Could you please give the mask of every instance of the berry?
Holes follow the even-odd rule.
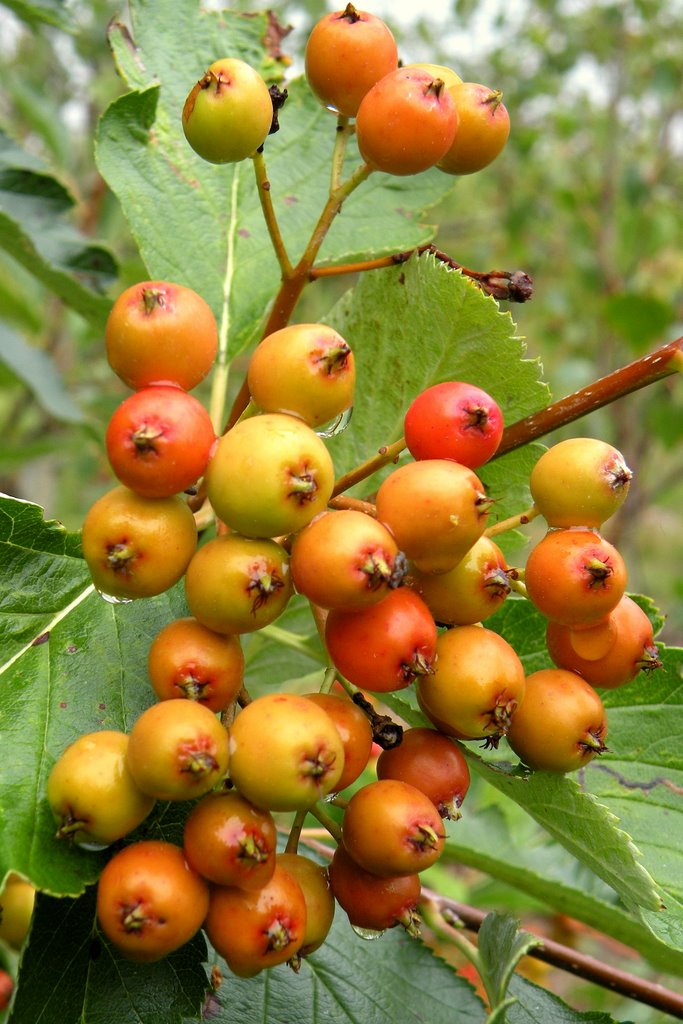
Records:
[[[274,811],[306,809],[336,788],[344,767],[344,754],[342,740],[330,716],[305,697],[286,693],[274,693],[257,698],[240,711],[230,729],[230,779],[243,796],[258,807]]]
[[[0,1013],[9,1006],[14,988],[14,983],[11,976],[7,971],[0,969]]]
[[[289,960],[301,949],[306,931],[306,901],[300,885],[284,867],[277,863],[272,877],[262,888],[252,891],[220,886],[212,888],[209,907],[204,926],[210,941],[216,950],[226,961],[232,972],[241,977],[252,977],[264,969]]]
[[[273,118],[273,105],[268,87],[257,71],[243,61],[236,58],[223,58],[212,63],[187,96],[182,113],[182,125],[186,139],[197,154],[208,162],[219,164],[237,162],[252,156],[265,140],[271,129]]]
[[[20,950],[28,934],[34,909],[36,893],[34,886],[16,874],[10,873],[0,893],[0,941],[4,942],[14,950]]]
[[[276,619],[285,608],[292,593],[292,585],[289,570],[289,559],[285,550],[273,540],[244,537],[237,534],[228,534],[212,539],[198,549],[188,565],[185,581],[186,598],[191,611],[198,621],[211,630],[222,634],[251,632],[261,628]]]
[[[440,815],[430,798],[408,783],[392,779],[384,779],[367,785],[356,791],[349,801],[344,813],[342,832],[344,846],[354,861],[367,871],[380,876],[412,875],[432,866],[443,851],[445,836]]]
[[[349,2],[345,9],[325,15],[315,24],[306,44],[305,57],[305,71],[309,86],[323,104],[346,116],[354,117],[365,94],[382,78],[398,66],[397,45],[391,32],[382,20],[370,13],[356,10]]]
[[[291,325],[275,332],[263,339],[252,354],[248,369],[248,383],[251,397],[262,412],[283,413],[298,416],[312,428],[329,422],[352,406],[355,386],[355,366],[353,354],[347,342],[332,328],[321,323]]]
[[[58,824],[57,838],[69,838],[78,845],[87,849],[101,849],[122,838],[139,825],[149,814],[155,802],[153,797],[142,792],[135,782],[127,766],[127,752],[130,738],[124,733],[112,730],[103,730],[81,736],[65,749],[53,766],[47,781],[47,797],[53,816]]]
[[[305,697],[326,712],[332,719],[342,741],[344,754],[344,769],[334,788],[338,791],[343,790],[358,778],[366,767],[372,750],[373,738],[372,728],[364,712],[348,698],[332,693],[307,693]]]
[[[272,877],[276,861],[277,835],[274,820],[268,811],[258,809],[234,791],[205,795],[193,808],[185,823],[184,834],[184,852],[189,865],[203,877],[216,884],[250,890],[262,888]]]
[[[207,708],[198,703],[180,699],[171,699],[153,705],[141,714],[131,729],[126,758],[128,768],[136,784],[143,792],[162,800],[177,800],[194,799],[205,794],[224,778],[228,765],[228,734],[217,717]]]
[[[474,624],[486,619],[499,608],[511,590],[505,558],[499,547],[485,535],[477,540],[464,557],[452,570],[438,574],[422,572],[412,567],[405,583],[422,596],[437,623],[451,625],[461,625]]]
[[[451,145],[437,165],[443,172],[460,175],[474,173],[489,165],[500,153],[506,144],[510,130],[510,121],[508,112],[502,101],[502,93],[477,83],[461,82],[449,86],[448,92],[457,109],[459,117],[458,130]]]
[[[607,732],[606,716],[601,700],[593,688],[575,673],[561,669],[544,669],[527,676],[524,700],[514,715],[507,733],[508,743],[524,764],[533,769],[564,773],[579,769],[606,749],[604,742]]]
[[[394,779],[410,784],[426,795],[437,808],[441,816],[455,820],[460,817],[459,809],[469,789],[470,775],[466,760],[460,749],[451,739],[431,728],[416,727],[404,731],[401,743],[394,747],[381,752],[377,761],[377,774],[379,779]]]
[[[204,472],[216,439],[209,415],[202,404],[190,394],[172,386],[153,386],[139,391],[125,399],[110,419],[105,438],[108,459],[115,474],[122,483],[137,493],[152,498],[167,497],[188,489]]]
[[[196,701],[214,712],[222,711],[234,701],[242,686],[244,670],[244,657],[238,636],[216,634],[191,617],[185,617],[171,622],[158,633],[149,649],[147,667],[152,686],[159,700],[182,698]]]
[[[616,548],[594,531],[585,529],[552,529],[533,548],[528,557],[524,577],[529,597],[541,613],[551,620],[574,627],[593,625],[609,614],[621,599],[626,588],[626,569],[622,558]]]
[[[187,942],[200,928],[208,910],[209,892],[206,882],[188,866],[181,849],[169,843],[160,841],[146,841],[129,845],[114,855],[102,871],[97,888],[97,915],[100,927],[109,940],[125,957],[138,962],[158,961]]]
[[[307,956],[322,945],[331,927],[335,910],[335,901],[332,892],[327,869],[301,854],[285,852],[277,855],[277,863],[291,875],[301,887],[306,906],[306,926],[302,945],[299,951],[299,956]]]
[[[484,531],[491,502],[487,497],[481,482],[472,470],[453,461],[439,459],[407,463],[392,472],[381,484],[376,497],[377,518],[390,529],[399,547],[418,569],[425,572],[446,572],[460,562]]]
[[[297,418],[281,414],[264,414],[241,421],[219,440],[208,466],[206,480],[209,499],[218,517],[234,530],[249,537],[278,537],[301,529],[326,507],[334,486],[334,469],[330,455],[324,443],[311,428]]]
[[[218,330],[212,311],[204,299],[191,289],[178,284],[162,281],[143,281],[124,290],[115,301],[108,317],[105,330],[106,353],[111,368],[130,388],[139,389],[155,384],[172,384],[189,391],[205,378],[212,366],[218,347]]]
[[[558,443],[543,453],[531,472],[529,484],[533,500],[550,527],[563,527],[580,526],[597,528],[615,513],[625,499],[629,489],[632,473],[618,450],[605,442],[591,438],[571,438]]]
[[[347,915],[351,924],[361,929],[382,930],[401,925],[412,935],[418,935],[418,924],[417,907],[422,893],[418,874],[381,877],[365,870],[356,863],[341,844],[335,851],[329,869],[330,881],[335,898]]]
[[[317,517],[296,536],[292,547],[291,564],[292,579],[297,590],[319,607],[352,611],[379,603],[400,581],[405,567],[403,558],[392,535],[385,526],[366,514],[355,510],[342,510],[323,513]]]
[[[500,737],[506,733],[524,697],[525,679],[522,663],[510,644],[495,632],[476,625],[453,627],[438,638],[434,672],[417,681],[417,699],[424,713],[440,731],[460,739],[485,739],[488,745],[496,747]]]
[[[434,165],[445,155],[452,143],[458,129],[458,112],[442,80],[420,68],[398,68],[384,76],[365,95],[358,110],[356,125],[358,145],[362,158],[374,169],[401,176],[419,173]]]
[[[197,530],[192,513],[182,497],[149,498],[138,495],[121,485],[111,490],[93,504],[83,522],[82,547],[95,587],[103,593],[118,598],[150,597],[166,591],[182,577],[196,548]]]
[[[595,626],[577,630],[549,621],[546,632],[546,642],[550,656],[557,666],[575,672],[594,686],[611,689],[616,688],[632,680],[641,671],[651,671],[662,666],[658,651],[654,643],[652,626],[645,612],[628,596],[624,596],[609,615]]]
[[[415,459],[450,459],[474,469],[488,461],[498,448],[503,433],[503,420],[500,408],[493,398],[480,388],[463,382],[450,381],[431,386],[417,396],[409,407],[404,420],[404,430],[407,447]]]
[[[359,611],[331,610],[326,620],[325,641],[331,657],[339,672],[357,686],[372,692],[391,692],[405,687],[432,669],[436,646],[436,626],[428,608],[417,594],[407,588],[398,588],[377,604]]]

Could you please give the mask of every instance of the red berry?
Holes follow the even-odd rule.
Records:
[[[451,459],[473,469],[488,461],[496,451],[502,437],[503,420],[500,408],[493,398],[480,388],[468,383],[452,381],[434,385],[428,388],[415,398],[409,407],[404,420],[404,429],[407,447],[415,459]]]

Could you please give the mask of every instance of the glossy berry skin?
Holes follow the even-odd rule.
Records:
[[[401,176],[419,173],[434,165],[446,154],[458,130],[458,111],[442,80],[419,67],[398,69],[386,75],[366,94],[359,107],[356,122],[357,141],[362,158],[374,169]]]
[[[222,635],[208,629],[191,616],[171,621],[158,633],[149,649],[147,667],[152,686],[159,700],[181,698],[196,701],[214,712],[222,711],[235,700],[242,686],[244,673],[244,657],[239,638],[232,635]]]
[[[553,662],[559,667],[575,672],[595,687],[613,689],[628,683],[641,671],[651,671],[662,666],[654,640],[652,625],[646,613],[629,596],[624,596],[606,619],[592,627],[577,630],[549,621],[546,632],[546,644]]]
[[[274,821],[270,813],[256,808],[235,791],[207,795],[195,804],[185,823],[184,834],[184,852],[189,865],[202,876],[215,884],[250,890],[259,889],[269,881],[275,869],[277,844],[277,835]]]
[[[320,608],[353,611],[376,604],[388,595],[400,581],[405,568],[405,562],[392,535],[384,525],[362,512],[351,509],[325,512],[318,516],[295,537],[292,547],[290,567],[295,588]]]
[[[417,908],[422,890],[418,874],[381,877],[365,870],[354,861],[343,845],[339,845],[335,851],[329,868],[330,880],[335,898],[347,915],[351,924],[360,928],[379,931],[401,925],[413,935],[418,934],[417,921]]]
[[[457,745],[449,738],[433,729],[422,727],[415,727],[404,731],[401,743],[394,747],[381,752],[377,761],[377,775],[380,780],[392,779],[407,783],[424,793],[436,807],[441,816],[455,820],[460,817],[459,809],[469,789],[470,775],[465,757]]]
[[[344,753],[344,769],[336,784],[336,791],[343,790],[358,778],[366,767],[372,751],[373,735],[369,720],[361,709],[348,698],[332,693],[316,693],[307,693],[305,697],[326,712],[332,719],[342,741]]]
[[[212,63],[190,92],[185,102],[182,113],[182,124],[185,137],[196,153],[206,161],[217,164],[237,162],[252,156],[263,143],[270,131],[273,119],[273,106],[268,87],[258,72],[248,64],[236,58],[222,58]]]
[[[435,654],[437,630],[428,608],[417,594],[403,586],[393,591],[379,603],[360,611],[351,612],[332,610],[326,618],[325,641],[330,655],[339,672],[358,687],[373,692],[390,692],[404,688],[432,669]]]
[[[286,607],[292,593],[292,586],[287,551],[273,540],[249,538],[236,534],[228,534],[212,539],[198,549],[188,565],[185,581],[185,588],[188,605],[194,617],[207,628],[221,634],[246,633],[259,629],[276,619]]]
[[[501,736],[505,734],[524,697],[525,679],[522,663],[510,644],[494,631],[474,625],[453,627],[438,637],[435,672],[418,680],[417,696],[421,709],[439,730],[458,739],[485,739],[491,746],[496,746]]]
[[[126,757],[130,738],[125,733],[113,730],[103,730],[81,736],[65,749],[53,766],[47,781],[47,797],[53,816],[58,824],[57,838],[68,838],[78,845],[87,849],[101,849],[122,838],[138,826],[149,814],[155,802],[153,797],[141,791],[128,770]]]
[[[356,791],[350,799],[344,813],[342,832],[344,846],[355,862],[371,873],[383,876],[411,875],[430,867],[442,853],[445,840],[444,827],[438,811],[429,797],[408,783],[392,779],[383,779],[369,784]]]
[[[321,946],[330,930],[335,911],[335,902],[330,883],[327,869],[301,854],[285,852],[277,855],[277,863],[287,871],[299,884],[304,896],[306,907],[306,926],[303,943],[299,951],[299,956],[307,956]]]
[[[437,574],[421,572],[415,568],[410,568],[406,583],[423,598],[437,623],[448,625],[461,625],[474,624],[485,620],[499,608],[511,590],[505,557],[499,547],[489,537],[483,536],[477,540],[464,557],[455,567],[447,572]]]
[[[607,721],[601,699],[591,685],[574,673],[561,669],[544,669],[527,676],[524,700],[514,716],[507,734],[508,743],[524,764],[536,770],[564,773],[577,770],[606,749],[604,742],[607,734]]]
[[[208,884],[188,866],[181,849],[170,843],[158,841],[145,841],[127,846],[114,855],[104,868],[99,880],[97,892],[97,915],[100,928],[115,947],[128,959],[145,963],[158,961],[190,940],[201,926],[209,906]]]
[[[449,86],[448,92],[458,111],[459,119],[458,131],[451,145],[437,165],[445,173],[460,175],[474,173],[489,165],[502,152],[510,133],[510,120],[508,112],[502,101],[502,93],[477,83],[461,82]]]
[[[450,459],[474,469],[488,461],[498,448],[503,433],[503,418],[500,408],[493,398],[482,389],[464,382],[450,381],[431,386],[419,394],[410,405],[404,419],[404,430],[407,447],[415,459]]]
[[[20,950],[28,934],[34,909],[36,893],[34,886],[16,874],[10,873],[0,893],[0,941],[5,943],[13,950]]]
[[[376,497],[377,518],[390,529],[399,547],[417,568],[425,572],[447,572],[460,562],[484,531],[491,502],[486,496],[482,483],[472,470],[453,461],[439,459],[407,463],[392,472],[381,484]]]
[[[616,548],[594,531],[581,529],[551,529],[528,555],[525,572],[525,582],[529,598],[541,613],[551,620],[574,627],[580,627],[595,624],[611,612],[624,595],[627,577],[623,559]]]
[[[450,67],[427,62],[416,62],[402,65],[405,67],[421,69],[431,74],[433,78],[443,79],[446,88],[450,88],[454,84],[462,82],[462,78],[454,71]]]
[[[227,733],[220,721],[210,710],[200,704],[182,699],[173,699],[154,704],[140,715],[131,729],[126,757],[128,768],[136,784],[144,792],[158,799],[172,801],[198,798],[220,783],[228,769],[228,740]]]
[[[82,535],[83,553],[96,588],[103,593],[118,598],[150,597],[166,591],[182,577],[196,548],[197,530],[192,512],[180,496],[156,499],[141,497],[122,485],[109,491],[92,505],[84,521]]]
[[[556,444],[543,453],[531,472],[529,483],[534,502],[550,527],[563,527],[580,526],[597,528],[617,511],[627,496],[632,475],[621,453],[611,445],[598,439],[581,437],[567,439]]]
[[[341,738],[330,716],[303,696],[279,692],[258,697],[240,711],[230,728],[230,777],[234,785],[243,796],[258,807],[274,811],[285,811],[306,809],[331,792],[335,791],[344,766],[344,752]]]
[[[305,53],[305,73],[310,88],[323,104],[348,117],[354,117],[364,96],[379,80],[398,66],[398,51],[393,35],[385,23],[373,14],[356,10],[350,2],[344,10],[332,12],[322,17],[315,25],[307,41]]]
[[[335,476],[332,460],[324,443],[311,428],[297,418],[281,414],[263,414],[239,422],[226,434],[221,437],[210,460],[206,475],[207,494],[217,516],[234,530],[248,537],[278,537],[299,530],[325,508],[332,494]]]
[[[262,412],[281,413],[297,416],[310,426],[315,427],[328,423],[352,406],[355,386],[355,361],[349,345],[334,329],[323,324],[308,323],[290,325],[265,337],[253,352],[248,369],[248,385],[252,399]]]
[[[220,886],[212,889],[208,913],[204,925],[209,940],[216,950],[226,961],[232,972],[241,977],[252,977],[264,969],[289,960],[299,951],[304,941],[306,925],[306,901],[300,885],[284,867],[276,864],[273,876],[260,890],[250,891]]]
[[[105,330],[106,354],[111,368],[129,387],[137,390],[155,384],[175,385],[187,391],[195,387],[210,372],[218,347],[218,330],[212,311],[204,299],[190,288],[166,281],[142,281],[124,290],[115,301],[108,317]]]
[[[121,483],[137,493],[152,498],[167,497],[186,490],[204,473],[216,438],[208,412],[197,399],[179,388],[161,385],[143,389],[128,397],[115,411],[109,422],[105,437],[105,445],[110,465]]]

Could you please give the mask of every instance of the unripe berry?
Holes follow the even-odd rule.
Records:
[[[268,87],[255,69],[237,58],[223,58],[212,63],[190,92],[183,107],[182,118],[183,129],[188,142],[198,155],[209,162],[220,164],[240,161],[250,156],[262,145],[270,131],[273,119],[273,107]]]
[[[598,527],[615,513],[625,499],[629,489],[632,474],[620,452],[608,443],[592,438],[570,438],[556,444],[544,452],[532,470],[529,483],[533,500],[550,527],[569,527],[573,526]]]

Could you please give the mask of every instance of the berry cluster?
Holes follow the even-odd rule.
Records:
[[[125,291],[113,305],[106,332],[108,362],[133,392],[114,413],[106,432],[107,455],[120,485],[93,505],[83,525],[83,548],[96,588],[113,600],[158,595],[183,579],[190,615],[166,624],[150,645],[147,671],[158,701],[141,714],[128,734],[105,730],[81,737],[63,752],[50,773],[46,794],[61,836],[92,850],[119,843],[143,822],[157,801],[191,801],[181,846],[155,840],[129,842],[112,855],[99,878],[97,905],[101,930],[124,955],[139,961],[158,961],[203,929],[235,974],[248,977],[274,964],[297,961],[325,941],[337,902],[357,928],[380,930],[399,924],[415,932],[421,872],[436,862],[445,844],[444,819],[457,820],[470,780],[461,740],[496,747],[504,739],[530,770],[575,771],[605,749],[606,719],[596,687],[621,685],[658,661],[649,620],[626,594],[624,561],[598,531],[626,496],[631,475],[618,451],[588,437],[557,444],[539,459],[530,480],[535,514],[544,516],[549,528],[522,568],[511,568],[486,529],[492,502],[476,471],[496,454],[504,430],[501,409],[490,395],[471,382],[447,381],[425,389],[406,411],[404,446],[413,457],[389,471],[370,503],[334,502],[335,474],[324,428],[351,410],[355,384],[354,356],[347,341],[331,326],[306,323],[275,329],[257,345],[247,369],[249,403],[238,421],[218,438],[203,405],[188,393],[208,374],[217,350],[216,321],[199,295],[177,284],[146,281]],[[358,146],[368,168],[401,175],[436,167],[462,175],[483,168],[502,150],[510,124],[499,94],[433,65],[399,67],[395,43],[384,23],[350,5],[317,23],[306,50],[306,74],[315,94],[344,118],[355,118]],[[209,162],[224,163],[252,157],[273,129],[276,99],[257,73],[239,60],[214,62],[185,101],[183,125],[189,144]],[[273,623],[295,592],[308,599],[331,662],[322,693],[248,695],[240,637]],[[520,656],[502,636],[482,624],[513,591],[528,597],[548,620],[547,651],[557,667],[526,675]],[[367,697],[411,687],[431,727],[406,729],[376,712]],[[309,812],[328,827],[338,844],[328,871],[297,852],[299,830]],[[199,489],[217,519],[216,535],[197,546],[197,522],[181,492]],[[374,739],[381,748],[374,780],[357,786],[348,801],[336,795],[357,783],[370,762]],[[277,814],[295,815],[285,853],[277,853]],[[344,808],[341,827],[330,817],[325,799]],[[343,693],[329,692],[336,677]]]

